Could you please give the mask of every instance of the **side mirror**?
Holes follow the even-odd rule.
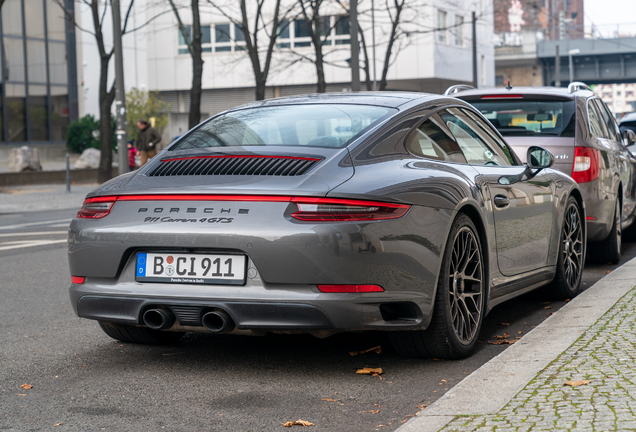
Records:
[[[547,150],[541,147],[537,146],[530,146],[527,151],[527,167],[534,169],[542,169],[551,167],[554,163],[554,156]]]
[[[629,129],[627,129],[623,131],[623,137],[625,146],[628,147],[636,143],[636,133]]]

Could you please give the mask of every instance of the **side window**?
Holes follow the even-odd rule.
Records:
[[[407,142],[407,149],[413,154],[431,159],[460,163],[467,163],[462,151],[454,139],[445,132],[436,115],[433,115],[415,130],[409,138]]]
[[[485,122],[478,116],[474,113],[468,110],[462,108],[461,111],[473,120],[476,125],[486,134],[481,136],[495,149],[500,149],[508,160],[510,165],[514,165],[517,163],[514,156],[512,155],[512,151],[508,145],[500,137],[495,131],[494,127],[490,124]]]
[[[466,159],[469,164],[480,165],[491,165],[508,166],[512,165],[510,161],[503,150],[492,143],[484,129],[473,119],[457,108],[450,108],[447,110],[443,110],[439,113],[446,125],[454,136]]]
[[[589,125],[590,133],[594,136],[598,138],[606,138],[606,132],[604,127],[602,118],[598,110],[597,106],[593,103],[593,99],[589,99],[587,103],[587,108],[589,121]]]
[[[622,142],[620,131],[613,116],[605,104],[599,99],[595,99],[594,101],[602,115],[604,120],[605,120],[606,128],[609,134],[609,138],[613,140],[618,142]]]

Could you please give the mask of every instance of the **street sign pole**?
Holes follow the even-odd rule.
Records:
[[[125,101],[124,75],[121,24],[120,0],[112,0],[113,25],[114,43],[115,67],[115,99],[116,121],[116,131],[119,172],[120,175],[129,171],[128,161],[127,140],[127,127]]]

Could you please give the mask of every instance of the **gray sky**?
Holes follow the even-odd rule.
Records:
[[[585,25],[587,29],[593,23],[597,30],[605,37],[614,37],[617,30],[622,34],[636,36],[636,0],[584,0],[585,18]]]

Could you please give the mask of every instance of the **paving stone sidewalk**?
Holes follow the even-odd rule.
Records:
[[[573,344],[539,374],[501,410],[494,415],[458,416],[444,428],[443,432],[458,431],[552,431],[556,430],[579,431],[636,431],[636,287],[620,300]],[[591,381],[580,386],[567,386],[566,381]]]

